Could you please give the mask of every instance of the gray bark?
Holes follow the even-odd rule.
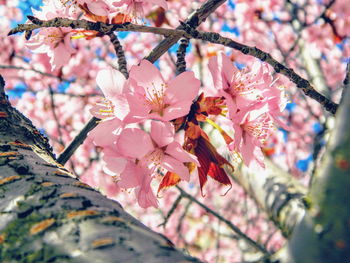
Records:
[[[289,257],[285,262],[307,262],[314,263],[330,262],[334,263],[339,262],[350,262],[350,207],[348,203],[350,199],[350,193],[349,189],[350,181],[350,96],[349,82],[345,82],[345,91],[340,108],[337,113],[335,127],[333,131],[320,167],[314,178],[312,185],[310,194],[311,206],[300,224],[296,227],[289,244]],[[348,67],[347,78],[350,77],[350,70]]]
[[[48,142],[25,117],[10,105],[3,91],[4,82],[0,75],[0,194],[1,198],[0,207],[0,262],[131,262],[201,262],[196,259],[186,255],[175,249],[171,242],[163,236],[154,232],[125,212],[119,203],[108,199],[90,187],[78,181],[76,177],[56,162]]]
[[[259,173],[255,172],[251,172],[248,168],[243,166],[240,170],[231,177],[245,189],[246,193],[254,199],[259,206],[266,212],[269,217],[282,232],[285,237],[289,237],[293,231],[294,227],[302,218],[305,212],[305,197],[307,189],[301,185],[298,181],[289,174],[278,167],[269,160],[265,159],[266,169]]]

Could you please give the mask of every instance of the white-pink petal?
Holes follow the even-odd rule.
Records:
[[[151,177],[146,175],[147,176],[144,176],[141,186],[139,188],[135,189],[135,193],[137,197],[139,205],[143,208],[147,208],[151,206],[155,207],[156,209],[158,206],[158,202],[156,197],[154,194],[150,185],[152,179]]]
[[[146,90],[147,88],[149,92],[152,92],[152,90],[159,91],[164,87],[162,86],[165,82],[159,70],[153,64],[146,60],[142,60],[139,66],[132,66],[130,70],[129,77],[130,78],[134,80],[137,84],[138,85],[144,88]]]
[[[95,145],[101,146],[103,147],[112,145],[116,140],[116,135],[114,135],[114,132],[122,127],[122,123],[119,119],[115,118],[114,119],[103,121],[95,128],[91,131],[90,131],[88,135],[93,141]]]
[[[189,171],[187,167],[181,162],[174,158],[168,155],[164,155],[161,166],[171,172],[173,172],[179,175],[182,180],[189,181],[190,177]]]
[[[200,86],[200,81],[196,78],[195,77],[193,72],[184,72],[179,75],[175,78],[169,81],[167,85],[166,94],[166,102],[170,104],[173,104],[182,101],[190,101],[190,102],[195,99],[198,94]]]
[[[180,144],[177,142],[175,141],[173,142],[167,146],[165,153],[172,156],[173,157],[182,162],[192,162],[196,164],[197,166],[201,166],[200,165],[196,156],[193,155],[184,150]]]
[[[161,148],[169,144],[174,141],[175,131],[173,125],[169,122],[156,121],[152,121],[151,124],[151,138],[156,142],[157,146],[157,147]]]
[[[120,181],[118,181],[118,185],[122,188],[131,188],[140,186],[142,184],[143,178],[144,176],[148,176],[143,173],[142,174],[142,169],[134,163],[130,161],[126,164],[124,171],[121,173],[120,177]]]
[[[114,69],[110,68],[100,70],[97,74],[96,81],[98,85],[101,89],[103,93],[106,98],[111,99],[121,94],[122,94],[124,86],[126,80],[123,74],[120,72]]]
[[[154,150],[154,146],[150,137],[146,132],[140,129],[136,128],[125,128],[120,134],[117,143],[117,147],[121,154],[128,157],[140,159],[150,152]]]

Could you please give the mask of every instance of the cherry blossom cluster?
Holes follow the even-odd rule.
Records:
[[[193,72],[184,72],[169,81],[165,81],[159,70],[147,60],[142,60],[140,65],[131,67],[128,80],[118,70],[108,69],[99,71],[96,81],[106,97],[91,108],[91,114],[103,120],[90,134],[95,144],[103,147],[105,170],[112,175],[122,188],[134,188],[140,207],[157,206],[157,200],[150,184],[154,178],[162,178],[158,190],[175,185],[181,180],[189,181],[191,172],[197,167],[201,190],[209,176],[225,185],[232,185],[223,168],[225,164],[233,169],[232,165],[218,153],[201,127],[202,123],[208,122],[217,127],[231,150],[241,156],[245,164],[251,167],[264,167],[262,148],[270,134],[274,132],[274,122],[282,124],[278,118],[287,102],[282,88],[275,87],[272,76],[266,64],[257,61],[250,70],[238,70],[224,53],[209,60],[209,67],[215,84],[216,94],[207,98],[200,90],[200,81],[196,79]],[[213,121],[219,115],[226,116],[234,133],[233,138]]]
[[[128,81],[119,71],[112,69],[107,69],[99,72],[96,80],[105,95],[105,99],[94,106],[91,111],[95,117],[103,119],[99,126],[90,133],[96,145],[104,147],[104,160],[109,171],[120,175],[119,185],[124,188],[136,187],[136,193],[139,203],[142,207],[157,206],[156,198],[151,189],[150,184],[154,174],[160,174],[165,170],[178,174],[182,180],[189,181],[189,171],[185,164],[194,162],[199,165],[197,158],[184,150],[181,145],[175,138],[175,126],[169,121],[184,116],[189,112],[192,102],[198,93],[200,84],[192,72],[185,72],[169,82],[165,81],[157,68],[145,59],[140,65],[131,67]],[[150,120],[150,134],[139,128],[131,125],[137,123],[142,123],[146,120]],[[187,87],[184,91],[179,87]]]
[[[215,90],[211,97],[205,96],[205,91],[199,93],[200,81],[196,79],[193,72],[184,72],[169,81],[165,81],[158,69],[145,59],[137,66],[131,67],[128,80],[118,71],[111,69],[100,70],[96,80],[106,97],[92,108],[91,113],[103,121],[90,135],[96,145],[103,147],[105,170],[112,175],[121,188],[134,188],[140,207],[158,206],[157,199],[151,187],[152,179],[162,177],[158,190],[178,184],[181,180],[189,181],[191,172],[197,170],[202,193],[208,176],[224,185],[232,186],[224,168],[225,164],[233,171],[233,166],[218,153],[201,127],[202,123],[209,122],[220,131],[230,150],[235,152],[249,167],[264,167],[262,148],[274,130],[274,122],[284,125],[278,118],[285,107],[287,102],[283,89],[275,86],[267,64],[255,62],[251,70],[240,71],[235,68],[229,58],[221,53],[208,62]],[[50,1],[39,11],[33,13],[38,19],[50,19],[56,17],[64,17],[75,18],[79,16],[77,9],[88,19],[95,21],[122,23],[143,15],[143,6],[148,2],[138,1],[122,1],[111,3],[100,1],[69,1],[64,2]],[[27,43],[27,47],[37,53],[47,53],[53,69],[61,67],[68,62],[75,51],[70,42],[72,38],[84,37],[88,39],[98,36],[98,32],[60,28],[48,28],[42,30]],[[225,116],[230,122],[233,138],[210,118]],[[119,7],[126,6],[126,15],[110,6]],[[165,9],[168,5],[163,1],[152,1]],[[183,136],[176,136],[180,131],[184,131]],[[148,124],[150,133],[144,131]]]

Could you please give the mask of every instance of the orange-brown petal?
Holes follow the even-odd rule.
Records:
[[[161,190],[173,186],[177,185],[181,180],[180,176],[175,173],[171,172],[167,172],[163,177],[161,182],[158,188],[157,195],[158,195]]]

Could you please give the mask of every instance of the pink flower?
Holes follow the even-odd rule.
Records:
[[[117,118],[115,118],[106,120],[100,122],[98,126],[91,131],[89,132],[89,136],[93,141],[95,145],[99,146],[104,147],[112,145],[115,140],[116,142],[116,136],[117,132],[121,130],[124,126],[122,122]]]
[[[127,82],[124,76],[118,71],[111,68],[102,70],[97,73],[96,81],[106,98],[96,103],[90,110],[90,113],[101,120],[100,124],[89,133],[89,136],[93,141],[95,145],[103,147],[115,147],[115,143],[117,139],[117,135],[125,126],[122,120],[128,112],[128,107],[126,99],[123,95],[123,91],[127,88]]]
[[[258,62],[258,61],[254,63],[250,72],[237,70],[233,65],[230,59],[222,53],[219,53],[219,55],[210,59],[209,63],[209,67],[213,80],[215,86],[218,90],[218,96],[224,96],[229,110],[230,117],[233,118],[237,110],[246,110],[254,104],[262,102],[265,98],[264,90],[269,88],[272,83],[272,77],[268,70],[267,64]]]
[[[126,11],[129,15],[137,20],[138,19],[142,20],[145,16],[144,13],[144,9],[145,5],[149,4],[153,5],[157,5],[161,7],[166,10],[169,9],[165,0],[119,0],[121,1],[114,2],[113,5],[117,7],[120,7],[124,5],[127,5],[127,9]]]
[[[264,157],[261,148],[265,145],[266,141],[271,134],[276,130],[273,124],[273,120],[269,114],[267,114],[268,107],[267,103],[258,109],[252,110],[247,113],[242,112],[237,114],[233,122],[233,127],[235,132],[234,137],[234,141],[229,146],[230,150],[234,150],[241,153],[244,163],[249,167],[256,164],[263,168],[265,167],[264,162]]]
[[[158,202],[156,198],[150,185],[152,179],[151,177],[146,175],[141,179],[143,179],[141,183],[140,187],[136,188],[135,191],[136,196],[139,204],[142,208],[146,208],[152,206],[156,208],[158,207]]]
[[[174,140],[175,133],[174,128],[171,123],[167,122],[151,121],[151,131],[150,135],[144,131],[136,128],[127,128],[122,131],[117,142],[117,148],[119,149],[120,153],[129,158],[135,158],[143,166],[147,167],[152,171],[157,172],[159,168],[178,174],[181,178],[183,180],[189,181],[190,176],[188,168],[183,164],[187,162],[192,162],[199,165],[197,158],[184,150],[179,143]]]
[[[129,103],[130,112],[126,119],[127,122],[136,122],[146,118],[168,121],[184,116],[189,113],[190,108],[194,99],[198,94],[200,85],[200,81],[194,77],[193,72],[184,72],[168,82],[165,82],[159,71],[153,64],[146,60],[143,60],[139,66],[133,66],[130,71],[130,84],[131,92],[127,93],[126,97]]]
[[[102,91],[105,97],[105,99],[98,102],[90,109],[90,113],[94,116],[101,119],[112,118],[118,117],[122,121],[128,113],[129,109],[128,102],[123,94],[128,88],[128,83],[123,74],[115,69],[109,68],[101,70],[97,73],[96,81],[98,85]]]
[[[50,58],[50,62],[52,69],[59,68],[67,64],[72,54],[75,53],[75,49],[72,48],[70,40],[71,30],[66,28],[43,28],[39,33],[34,36],[27,42],[26,46],[31,50],[36,53],[46,53]]]
[[[126,165],[124,170],[121,174],[121,179],[118,183],[118,186],[122,188],[135,188],[135,193],[139,204],[142,208],[146,208],[150,206],[158,207],[158,202],[153,192],[150,184],[153,178],[151,176],[151,171],[146,167],[139,164],[136,164],[130,160]]]

